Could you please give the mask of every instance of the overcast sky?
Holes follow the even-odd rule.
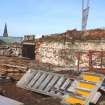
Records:
[[[70,29],[75,29],[73,28],[81,29],[81,0],[0,0],[0,34],[2,35],[5,22],[7,23],[8,27],[8,31],[9,35],[14,36],[22,36],[28,34],[34,34],[38,36],[43,34],[47,34],[60,33]],[[90,5],[90,11],[88,23],[88,28],[96,28],[105,27],[105,0],[91,0]]]

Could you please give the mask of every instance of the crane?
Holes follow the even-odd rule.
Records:
[[[87,22],[89,13],[89,8],[90,10],[89,4],[90,0],[82,0],[82,31],[86,31]]]

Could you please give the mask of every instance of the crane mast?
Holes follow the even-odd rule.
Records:
[[[86,31],[87,23],[89,12],[89,8],[90,10],[89,4],[90,0],[82,0],[82,31]]]

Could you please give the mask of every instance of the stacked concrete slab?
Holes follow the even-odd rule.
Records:
[[[21,79],[17,84],[17,86],[18,86],[25,89],[36,92],[47,95],[52,96],[62,97],[65,93],[66,95],[67,90],[71,85],[72,81],[71,79],[64,76],[64,75],[48,72],[47,72],[39,70],[34,70],[30,69]]]

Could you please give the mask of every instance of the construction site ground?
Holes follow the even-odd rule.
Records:
[[[78,75],[70,70],[69,71],[65,71],[66,67],[65,69],[60,67],[55,67],[52,65],[47,64],[35,63],[35,61],[33,60],[23,58],[9,57],[0,56],[0,74],[1,74],[5,75],[4,74],[8,76],[12,76],[10,77],[15,78],[15,81],[14,82],[0,83],[0,94],[5,96],[16,100],[22,102],[26,105],[61,105],[61,100],[57,98],[53,97],[46,96],[44,95],[29,91],[22,89],[16,86],[17,81],[21,78],[28,69],[29,68],[33,68],[43,70],[52,71],[52,68],[56,70],[57,71],[53,71],[56,72],[70,76],[72,78],[76,78],[76,75]],[[105,97],[103,97],[100,101],[100,102],[105,100]],[[97,104],[97,105],[101,105],[101,104]],[[103,105],[105,105],[105,104],[102,104]]]
[[[19,80],[28,69],[31,68],[38,70],[52,71],[56,72],[55,71],[57,72],[62,71],[68,71],[72,69],[70,68],[60,67],[49,64],[46,64],[35,62],[35,60],[31,60],[26,58],[19,57],[21,58],[15,57],[10,57],[0,56],[0,74],[5,74],[9,76],[15,78],[13,79]],[[62,73],[68,74],[67,72],[59,72]]]
[[[0,85],[1,88],[5,91],[3,95],[7,97],[11,98],[24,103],[26,105],[61,105],[60,102],[60,100],[55,98],[55,99],[51,97],[46,96],[32,92],[24,90],[20,88],[16,87],[15,83],[10,83],[8,84]]]

